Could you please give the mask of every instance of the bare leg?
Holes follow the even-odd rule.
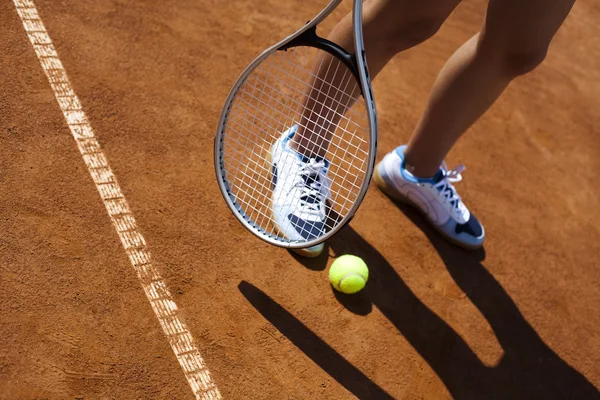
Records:
[[[436,174],[441,163],[451,148],[460,137],[495,101],[514,78],[532,70],[542,62],[552,39],[572,7],[574,0],[490,0],[483,29],[456,51],[443,68],[436,81],[427,107],[420,120],[405,152],[407,167],[415,175],[421,177],[430,177]]]
[[[363,14],[363,27],[369,70],[372,80],[377,75],[395,54],[421,43],[435,33],[460,0],[369,0],[365,2]],[[359,96],[358,88],[353,88],[350,84],[346,90],[331,95],[330,86],[346,88],[345,82],[333,78],[335,68],[328,68],[333,58],[326,54],[315,73],[317,77],[313,85],[313,90],[307,95],[305,111],[300,122],[300,128],[291,146],[307,156],[325,156],[330,139],[340,118]],[[354,48],[352,32],[352,17],[349,13],[334,29],[327,38],[349,51]],[[326,108],[334,111],[323,111],[319,104],[324,104]],[[329,93],[328,97],[323,93]]]

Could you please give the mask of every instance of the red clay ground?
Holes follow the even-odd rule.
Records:
[[[324,2],[236,1],[197,0],[155,1],[100,0],[92,2],[38,0],[37,7],[161,270],[225,399],[397,398],[416,399],[599,398],[600,376],[600,226],[598,171],[600,167],[600,7],[592,0],[579,0],[554,42],[544,66],[515,82],[487,115],[476,124],[450,155],[449,163],[463,162],[469,166],[459,192],[485,225],[489,236],[484,251],[469,254],[444,243],[415,212],[395,205],[372,187],[353,224],[331,242],[328,254],[310,263],[256,240],[234,220],[220,197],[212,168],[212,140],[224,98],[241,69],[266,46],[298,28],[321,8]],[[12,4],[9,0],[0,2],[0,115],[0,399],[185,399],[193,396],[123,251]],[[484,0],[465,0],[434,39],[396,58],[374,83],[380,119],[380,157],[409,136],[439,68],[456,47],[477,30],[486,6]],[[332,294],[325,271],[336,255],[349,252],[365,258],[371,269],[371,281],[363,294],[350,299]],[[335,16],[350,9],[347,1]]]

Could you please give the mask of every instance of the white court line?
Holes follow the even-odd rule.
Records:
[[[158,271],[153,264],[145,239],[139,231],[135,219],[97,140],[78,99],[70,84],[65,71],[44,25],[32,0],[13,0],[26,32],[51,86],[63,114],[107,210],[111,220],[148,299],[196,398],[204,400],[221,399],[221,394],[212,379],[209,371],[194,342],[193,338],[186,325],[178,316],[178,309],[170,293]]]

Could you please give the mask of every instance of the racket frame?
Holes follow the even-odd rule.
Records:
[[[217,180],[221,193],[229,208],[241,224],[254,235],[271,244],[288,249],[299,249],[318,245],[331,237],[351,221],[362,202],[367,191],[373,175],[377,150],[377,131],[378,127],[375,103],[367,67],[362,28],[362,0],[353,0],[353,36],[355,48],[355,53],[351,54],[336,44],[316,35],[316,26],[335,10],[342,0],[332,0],[319,14],[309,21],[300,29],[264,51],[244,69],[232,87],[227,97],[219,120],[217,133],[214,139],[214,164]],[[358,79],[368,115],[370,140],[369,145],[369,154],[365,176],[365,181],[362,185],[354,203],[343,218],[337,223],[335,227],[316,239],[308,241],[282,241],[280,236],[269,232],[257,225],[235,200],[235,195],[231,189],[225,175],[223,146],[224,144],[226,123],[237,93],[248,77],[262,61],[277,51],[282,51],[300,45],[315,47],[334,55],[342,61]]]

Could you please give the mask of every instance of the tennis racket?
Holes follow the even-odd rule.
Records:
[[[362,0],[354,0],[352,15],[355,53],[317,35],[317,27],[342,1],[332,0],[319,14],[299,30],[263,52],[245,69],[233,86],[225,102],[215,138],[214,160],[217,180],[224,199],[235,216],[249,231],[269,243],[291,249],[302,249],[317,245],[331,237],[353,218],[367,191],[374,170],[377,142],[377,128],[376,111],[366,61],[362,30]]]

